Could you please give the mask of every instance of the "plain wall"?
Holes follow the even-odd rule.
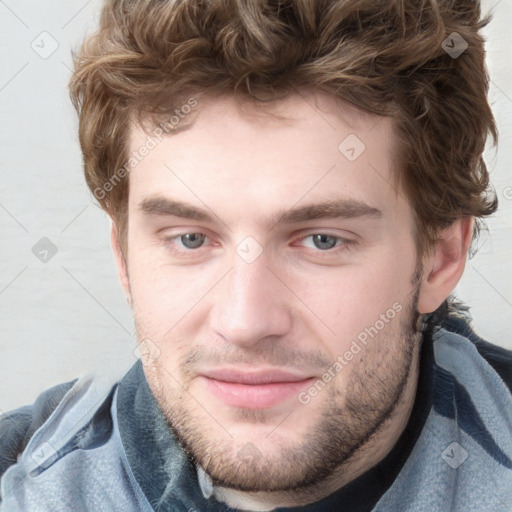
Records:
[[[135,340],[132,316],[119,285],[109,244],[109,223],[105,214],[95,205],[82,176],[76,117],[68,98],[66,86],[71,70],[71,50],[95,27],[100,1],[66,1],[6,0],[0,3],[0,47],[2,52],[0,74],[0,241],[2,249],[0,263],[0,413],[34,400],[42,390],[91,370],[122,375],[135,361]],[[510,329],[512,314],[512,272],[510,268],[512,249],[512,71],[511,0],[484,1],[485,10],[495,6],[495,19],[486,30],[488,58],[491,80],[490,98],[500,131],[501,143],[497,151],[487,151],[486,157],[500,202],[500,210],[488,223],[490,235],[484,234],[480,240],[481,250],[468,262],[465,274],[457,290],[457,295],[471,305],[476,332],[493,343],[512,348]],[[37,252],[49,250],[47,263],[43,262],[32,252],[36,244]],[[44,236],[52,242],[39,242]],[[58,250],[50,259],[53,247]]]

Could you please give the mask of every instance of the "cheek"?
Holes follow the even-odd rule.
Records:
[[[179,270],[163,265],[144,265],[142,259],[137,267],[137,261],[133,261],[133,267],[137,269],[131,277],[132,294],[133,300],[132,305],[137,327],[137,335],[140,343],[146,343],[150,350],[151,364],[145,370],[155,377],[164,388],[175,388],[178,392],[184,380],[180,373],[179,363],[191,350],[191,340],[196,339],[204,323],[204,304],[199,300],[205,293],[201,279],[190,280],[181,275]]]
[[[374,325],[382,314],[398,318],[401,311],[405,311],[411,300],[411,278],[414,272],[415,263],[412,256],[381,253],[377,259],[360,264],[356,264],[317,274],[315,278],[301,281],[302,291],[298,291],[304,298],[304,302],[310,310],[330,328],[331,332],[324,328],[322,330],[337,348],[342,348],[366,328]],[[319,333],[319,329],[311,325]]]
[[[192,272],[189,268],[172,266],[161,262],[156,261],[153,254],[146,254],[142,251],[132,257],[129,268],[133,311],[139,328],[144,330],[145,335],[152,338],[158,343],[165,338],[172,339],[174,334],[194,323],[194,319],[200,309],[202,299],[211,287],[207,276],[199,270]]]

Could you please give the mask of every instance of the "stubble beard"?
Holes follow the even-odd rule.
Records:
[[[238,439],[223,431],[220,417],[218,423],[214,420],[207,403],[202,406],[188,393],[187,370],[182,368],[180,386],[176,386],[168,372],[155,364],[144,368],[148,382],[167,420],[170,428],[191,460],[202,467],[216,485],[244,492],[291,492],[315,487],[338,470],[379,431],[392,416],[401,400],[410,378],[415,354],[419,349],[421,338],[419,334],[417,309],[419,288],[416,278],[411,300],[404,314],[400,317],[398,328],[389,327],[393,321],[362,349],[364,366],[354,360],[349,364],[356,364],[346,387],[338,387],[334,381],[328,384],[314,400],[324,400],[321,412],[298,442],[285,444],[286,437],[275,444],[273,451],[246,439]],[[309,414],[308,406],[300,406],[285,418],[268,420],[270,416],[266,411],[243,409],[239,410],[238,419],[255,424],[268,422],[268,431],[275,437],[282,425],[292,425],[295,414]]]

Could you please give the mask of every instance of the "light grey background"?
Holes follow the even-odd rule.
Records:
[[[0,247],[0,413],[26,403],[31,403],[42,390],[92,370],[121,376],[135,361],[132,317],[119,286],[109,245],[109,223],[105,214],[95,205],[82,177],[76,117],[68,98],[66,88],[71,66],[71,50],[95,27],[101,0],[55,0],[51,3],[32,0],[0,0],[0,46],[1,50],[0,85]],[[512,47],[512,0],[488,0],[482,5],[495,11],[494,21],[486,30],[489,69],[492,81],[490,95],[501,136],[498,151],[487,151],[486,157],[500,202],[500,210],[488,223],[491,235],[482,235],[479,253],[468,262],[466,273],[457,289],[459,297],[471,304],[477,332],[490,341],[511,348],[512,290],[511,256],[512,252]],[[59,251],[45,264],[33,254],[32,247],[46,236]]]

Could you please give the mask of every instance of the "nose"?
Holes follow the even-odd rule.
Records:
[[[261,340],[271,337],[279,337],[291,330],[292,324],[291,306],[290,299],[282,285],[268,267],[266,258],[262,255],[255,261],[248,263],[237,256],[234,262],[234,267],[220,284],[215,295],[215,303],[211,312],[211,327],[214,333],[230,343],[243,347],[249,347],[256,344]]]

